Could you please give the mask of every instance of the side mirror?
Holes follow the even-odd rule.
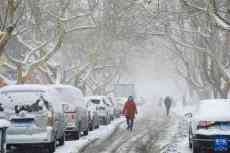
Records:
[[[193,117],[192,113],[186,113],[185,116],[187,118],[192,118]]]

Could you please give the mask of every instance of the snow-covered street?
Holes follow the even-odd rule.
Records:
[[[154,152],[159,153],[176,153],[183,152],[187,149],[186,132],[187,132],[186,121],[174,114],[170,117],[166,117],[163,110],[157,108],[151,107],[146,107],[140,110],[146,112],[141,114],[140,114],[137,119],[135,124],[135,128],[133,132],[126,131],[126,125],[124,120],[120,119],[113,123],[113,126],[103,127],[104,129],[97,131],[93,133],[81,140],[75,143],[71,142],[67,143],[65,147],[59,148],[57,152],[60,153],[68,151],[65,149],[68,145],[74,149],[67,148],[70,153],[71,153],[71,149],[75,153],[91,153],[95,152],[100,153],[150,153]],[[110,132],[104,135],[102,131],[101,136],[95,136],[97,132],[106,130],[105,129],[110,127]]]

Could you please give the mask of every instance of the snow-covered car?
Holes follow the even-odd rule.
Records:
[[[64,145],[64,116],[62,110],[62,106],[57,103],[57,92],[49,87],[41,85],[14,85],[5,87],[0,90],[0,101],[4,109],[4,113],[6,113],[7,119],[11,122],[11,126],[7,129],[7,149],[18,148],[37,147],[48,150],[49,153],[55,152],[56,147],[56,143],[58,140],[60,145]]]
[[[201,153],[202,151],[209,152],[229,152],[230,150],[230,100],[222,99],[214,99],[212,100],[205,100],[200,102],[197,107],[196,111],[192,113],[187,113],[186,115],[189,119],[189,145],[192,149],[194,153]]]
[[[75,87],[67,85],[52,85],[53,88],[59,93],[58,96],[59,102],[62,104],[64,112],[65,120],[65,135],[67,139],[71,138],[72,139],[78,139],[80,138],[82,131],[84,135],[88,135],[89,128],[88,123],[88,113],[87,109],[85,105],[85,101],[82,93],[81,90]]]
[[[86,105],[88,112],[89,128],[91,131],[95,129],[99,128],[100,124],[100,121],[99,116],[97,110],[97,104],[92,103],[91,100],[86,97],[85,99]]]
[[[113,116],[111,117],[116,118],[120,117],[121,111],[120,107],[116,100],[113,96],[112,96],[108,97],[108,98],[111,104],[113,111]]]
[[[92,97],[88,97],[88,101],[91,102],[91,103],[96,105],[96,109],[99,117],[100,123],[100,124],[105,125],[109,124],[110,122],[110,110],[108,106],[108,104],[105,99],[105,96],[90,96]]]
[[[106,97],[105,95],[104,99],[103,97],[105,105],[107,105],[109,112],[110,117],[110,121],[112,121],[115,117],[115,107],[113,101],[109,98],[111,97]]]

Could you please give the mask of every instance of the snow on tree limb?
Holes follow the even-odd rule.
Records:
[[[82,27],[77,27],[64,31],[67,33],[76,32],[74,31],[85,30],[94,29],[97,27],[95,26],[80,26]]]
[[[217,11],[216,4],[215,6],[216,2],[215,0],[209,0],[209,7],[208,5],[206,10],[206,8],[203,8],[201,7],[188,2],[187,0],[181,0],[185,3],[184,4],[190,7],[198,10],[204,12],[208,13],[213,19],[216,24],[221,28],[224,30],[228,30],[229,32],[230,28],[230,23],[219,15]]]
[[[228,22],[224,19],[216,12],[211,12],[211,14],[213,17],[213,18],[218,26],[223,29],[226,30],[230,31],[230,23]]]

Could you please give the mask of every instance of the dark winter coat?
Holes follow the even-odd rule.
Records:
[[[137,110],[136,105],[134,101],[127,101],[124,106],[123,111],[122,113],[129,119],[134,119],[135,118],[135,114],[137,114]]]
[[[170,108],[172,104],[172,102],[171,98],[167,97],[166,98],[164,101],[166,108]]]

